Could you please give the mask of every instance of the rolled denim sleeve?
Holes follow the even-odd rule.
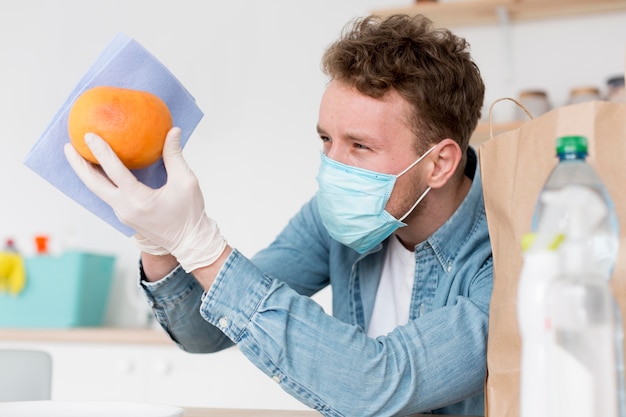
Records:
[[[326,314],[320,306],[309,298],[298,294],[286,284],[266,276],[238,252],[234,251],[202,301],[200,310],[203,317],[226,334],[254,364],[279,384],[286,391],[304,403],[328,416],[402,415],[440,408],[474,395],[481,400],[485,374],[485,352],[487,328],[488,303],[475,303],[468,298],[459,297],[455,305],[438,309],[420,319],[413,320],[384,337],[369,339],[359,326],[345,323]],[[477,289],[481,281],[490,282],[490,265],[486,265],[483,279],[476,277]],[[490,291],[490,285],[484,285],[485,291]],[[487,293],[480,299],[489,300]]]
[[[161,280],[154,282],[147,282],[142,267],[140,263],[140,284],[157,320],[161,326],[169,335],[183,350],[194,353],[206,353],[218,351],[233,345],[231,341],[219,330],[202,318],[199,312],[200,305],[204,290],[191,274],[187,273],[179,266]]]

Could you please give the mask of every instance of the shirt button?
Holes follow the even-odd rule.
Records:
[[[279,383],[281,382],[281,377],[278,375],[274,375],[272,378],[274,382]]]
[[[424,305],[423,302],[420,306],[419,310],[419,314],[421,317],[424,313]]]
[[[447,267],[447,272],[451,272],[452,270],[452,264],[449,264]]]
[[[222,317],[218,320],[218,324],[221,329],[224,329],[228,327],[229,321],[227,317]]]

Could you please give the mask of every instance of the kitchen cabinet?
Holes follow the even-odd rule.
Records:
[[[279,385],[252,365],[236,347],[213,354],[192,354],[182,351],[157,330],[129,329],[118,330],[108,329],[78,329],[74,330],[10,331],[0,330],[0,347],[39,349],[49,352],[53,359],[52,399],[62,401],[88,400],[93,401],[132,401],[165,403],[191,407],[286,409],[298,410],[307,408],[282,390]]]

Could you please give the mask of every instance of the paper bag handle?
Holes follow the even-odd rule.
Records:
[[[535,118],[533,116],[531,113],[522,103],[515,99],[510,97],[503,97],[498,99],[497,99],[490,105],[489,110],[489,127],[490,139],[494,138],[493,137],[493,126],[492,117],[493,109],[496,104],[501,101],[508,100],[513,102],[525,112],[531,120]]]

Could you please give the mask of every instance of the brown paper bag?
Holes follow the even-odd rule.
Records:
[[[620,226],[620,249],[612,280],[612,287],[626,323],[626,103],[594,101],[554,109],[538,118],[527,122],[517,129],[500,134],[480,144],[479,157],[484,189],[485,205],[494,258],[494,285],[490,308],[489,334],[487,360],[488,373],[485,394],[485,409],[487,417],[515,417],[519,415],[520,341],[517,322],[516,303],[518,280],[522,264],[521,237],[530,230],[533,211],[540,191],[557,161],[555,154],[555,142],[557,137],[565,135],[585,135],[588,140],[589,153],[587,160],[596,170],[607,187],[615,206]]]

